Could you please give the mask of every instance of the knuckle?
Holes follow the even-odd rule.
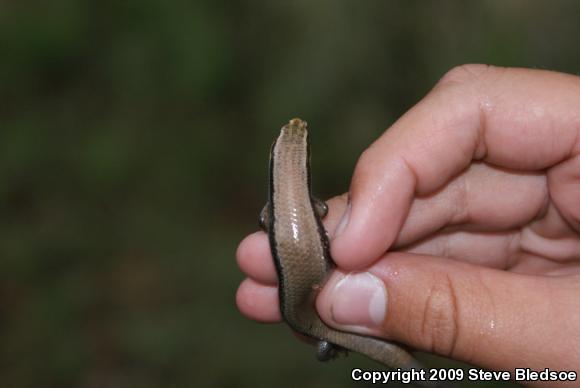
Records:
[[[369,147],[362,152],[357,161],[355,169],[355,174],[353,177],[353,184],[357,184],[361,182],[365,181],[372,176],[372,166],[376,163],[375,157],[372,153],[372,147]]]
[[[372,164],[373,159],[372,150],[372,146],[370,147],[365,149],[361,154],[358,159],[357,163],[357,167],[361,168],[365,168],[369,165]]]
[[[446,85],[453,85],[460,84],[458,85],[470,84],[475,82],[492,68],[492,66],[483,64],[465,64],[454,67],[450,70],[442,77],[438,83],[439,86]]]
[[[456,292],[451,279],[447,276],[446,281],[439,282],[432,287],[428,298],[425,304],[422,316],[421,327],[422,342],[428,345],[432,352],[447,356],[452,356],[456,349],[459,333],[459,322],[458,318],[459,314]]]

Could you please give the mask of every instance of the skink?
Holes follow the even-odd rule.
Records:
[[[308,131],[306,122],[296,118],[281,128],[280,134],[272,146],[270,158],[269,199],[260,216],[260,225],[268,233],[271,250],[279,280],[279,297],[281,313],[286,323],[294,330],[319,341],[317,357],[323,361],[334,357],[342,348],[360,353],[393,369],[411,370],[421,368],[420,364],[404,349],[399,346],[376,338],[340,331],[327,326],[320,318],[315,309],[315,298],[325,282],[334,265],[329,253],[329,241],[321,220],[326,214],[328,209],[325,203],[314,198],[311,193]],[[417,386],[436,387],[434,383],[416,381]]]

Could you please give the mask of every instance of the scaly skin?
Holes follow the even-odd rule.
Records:
[[[271,150],[269,200],[261,215],[261,225],[268,231],[271,249],[278,273],[279,283],[280,306],[283,318],[295,331],[319,340],[319,359],[324,360],[332,357],[340,347],[361,353],[393,369],[400,368],[406,370],[413,368],[420,368],[420,364],[404,349],[394,344],[371,337],[339,331],[329,327],[320,318],[315,309],[315,299],[319,289],[323,286],[334,265],[329,253],[329,242],[324,228],[320,220],[326,213],[325,205],[311,196],[308,133],[306,123],[299,119],[292,119],[281,131]],[[415,382],[419,385],[434,388],[434,384]]]

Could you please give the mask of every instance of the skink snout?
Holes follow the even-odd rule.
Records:
[[[291,134],[301,135],[307,132],[307,122],[302,120],[299,118],[294,118],[289,121],[289,123],[282,128],[282,131]]]

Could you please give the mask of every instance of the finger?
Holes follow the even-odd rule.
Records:
[[[251,279],[245,279],[240,285],[236,294],[236,303],[238,308],[242,314],[251,319],[268,323],[273,323],[281,321],[281,315],[278,303],[278,287],[261,284]]]
[[[576,156],[571,158],[565,162],[560,164],[549,171],[548,178],[551,190],[550,191],[552,198],[564,219],[566,219],[568,225],[578,234],[580,234],[580,201],[577,199],[580,198],[580,137],[576,144],[576,148],[572,151]]]
[[[277,276],[274,263],[271,254],[269,243],[267,236],[264,232],[256,232],[244,238],[237,248],[236,254],[236,258],[238,265],[242,272],[259,283],[270,285],[277,285]],[[346,194],[329,199],[327,202],[329,209],[328,213],[323,222],[327,230],[334,230],[335,226],[343,212],[346,205]]]
[[[440,233],[422,241],[404,248],[399,251],[409,253],[438,256],[486,267],[507,270],[520,274],[537,275],[548,275],[555,276],[576,274],[580,275],[580,263],[577,258],[577,253],[575,260],[558,260],[552,257],[546,257],[527,249],[521,244],[526,242],[520,235],[519,231],[496,233],[459,232]],[[569,244],[566,240],[553,242],[555,246]],[[576,252],[579,252],[578,248],[580,244],[576,243]]]
[[[580,240],[572,225],[566,222],[562,214],[553,203],[549,203],[545,210],[540,218],[531,222],[522,228],[492,232],[483,232],[473,231],[482,228],[463,225],[459,227],[447,227],[423,239],[409,245],[398,247],[398,251],[413,253],[435,255],[493,268],[506,269],[517,273],[550,275],[575,274],[580,272]]]
[[[540,277],[522,275],[455,262],[439,258],[392,252],[365,273],[344,274],[336,271],[317,299],[317,308],[323,320],[338,329],[395,340],[419,349],[492,369],[508,369],[517,367],[566,369],[580,364],[577,328],[580,324],[580,300],[576,297],[580,291],[580,277]],[[545,319],[557,316],[561,319]]]
[[[580,78],[564,74],[535,70],[498,68],[478,65],[461,66],[449,72],[427,96],[401,118],[360,157],[350,187],[351,203],[338,227],[332,249],[334,259],[341,267],[351,269],[365,267],[381,255],[394,241],[409,210],[413,197],[432,194],[467,167],[475,159],[502,167],[525,171],[535,171],[551,167],[572,155],[579,140],[578,109],[580,105]]]
[[[260,283],[271,285],[277,285],[277,277],[275,267],[272,258],[269,244],[267,236],[264,232],[256,232],[248,236],[240,243],[236,252],[236,259],[239,267],[243,273]]]
[[[503,231],[519,228],[544,213],[549,199],[545,175],[541,173],[523,173],[497,168],[481,163],[475,163],[444,187],[430,195],[417,198],[413,200],[409,213],[395,242],[394,247],[400,247],[417,241],[447,227],[460,225],[462,230],[479,231]]]
[[[331,198],[326,201],[329,209],[328,213],[324,219],[322,220],[325,228],[328,232],[329,236],[332,237],[337,225],[340,221],[343,214],[347,206],[348,198],[348,194],[347,193],[337,196]]]
[[[496,233],[483,233],[460,231],[456,232],[440,233],[415,244],[404,248],[398,251],[409,253],[436,256],[447,258],[490,268],[502,269],[521,274],[558,276],[563,275],[580,274],[580,266],[578,261],[566,260],[557,260],[551,257],[542,256],[526,249],[522,244],[522,239],[519,231]],[[567,241],[555,241],[554,244],[567,244]]]
[[[455,232],[438,233],[430,237],[398,250],[402,252],[426,255],[438,256],[490,268],[510,270],[519,265],[524,258],[519,255],[521,254],[518,239],[519,231],[508,231],[496,233],[485,233],[459,231]]]

